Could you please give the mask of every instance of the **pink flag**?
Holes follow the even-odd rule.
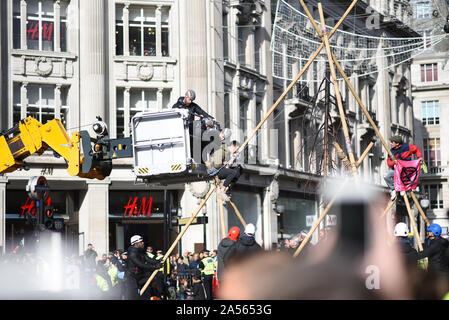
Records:
[[[397,160],[397,163],[395,167],[394,174],[394,185],[396,191],[404,191],[415,190],[418,184],[419,180],[420,164],[420,160],[415,160],[407,161]]]

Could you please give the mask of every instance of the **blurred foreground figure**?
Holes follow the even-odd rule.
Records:
[[[379,218],[387,204],[387,199],[369,186],[361,185],[348,185],[343,189],[341,184],[330,190],[328,196],[339,194],[334,204],[334,211],[337,215],[337,224],[328,235],[315,245],[310,247],[303,259],[294,258],[286,252],[262,252],[246,259],[235,260],[228,268],[220,284],[219,299],[261,300],[338,299],[350,300],[357,299],[441,299],[448,290],[447,283],[435,274],[414,268],[407,268],[401,247],[397,241],[392,241],[394,234],[388,232],[385,223],[379,223]]]

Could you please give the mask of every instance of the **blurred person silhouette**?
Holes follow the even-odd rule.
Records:
[[[389,241],[389,234],[385,224],[375,224],[387,204],[386,199],[372,187],[361,184],[353,185],[328,187],[327,196],[334,195],[339,187],[340,189],[334,205],[338,224],[328,236],[327,240],[320,243],[319,250],[309,250],[306,260],[292,259],[287,252],[267,252],[240,260],[234,260],[227,269],[220,287],[219,298],[235,300],[306,299],[414,299],[416,291],[426,289],[430,297],[435,290],[434,282],[427,282],[422,278],[418,278],[414,283],[410,283],[399,245],[395,242]]]

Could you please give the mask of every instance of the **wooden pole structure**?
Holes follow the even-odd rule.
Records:
[[[309,231],[309,233],[295,252],[293,256],[294,257],[298,256],[299,254],[310,239],[313,233],[327,214],[330,209],[332,206],[334,201],[339,193],[339,191],[343,190],[344,185],[347,183],[348,179],[346,178],[343,182],[340,189],[337,192],[321,214],[319,218],[312,227]],[[364,159],[368,153],[369,152],[364,152],[359,162],[363,162]],[[366,150],[369,150],[370,146],[368,146]]]
[[[321,214],[317,221],[315,221],[315,222],[305,238],[295,252],[293,256],[293,258],[297,257],[299,254],[303,249],[310,239],[312,235],[323,220],[331,208],[339,193],[337,192],[333,197],[326,207],[324,211]],[[343,182],[340,189],[338,190],[342,190],[345,184],[347,183],[348,179],[346,178]]]
[[[367,118],[374,130],[376,134],[379,138],[384,147],[387,151],[390,157],[390,158],[394,158],[394,156],[391,151],[385,140],[384,140],[377,127],[371,116],[364,105],[354,88],[348,78],[340,64],[336,58],[332,53],[332,59],[335,63],[335,65],[344,79],[348,87],[353,95],[357,101],[363,112]]]
[[[237,216],[244,227],[246,227],[246,223],[243,218],[236,206],[234,202],[231,199],[229,202],[230,204],[233,208]]]
[[[374,145],[374,142],[371,141],[369,145],[367,147],[364,152],[361,156],[361,157],[357,162],[357,167],[359,167],[363,161],[363,160],[367,155],[371,149]]]
[[[386,208],[383,213],[380,217],[381,220],[389,211],[390,210],[397,199],[397,195],[393,200],[390,200]]]
[[[423,248],[418,230],[416,224],[416,223],[411,210],[407,194],[405,191],[403,196],[406,206],[409,216],[410,221],[412,225],[416,239],[417,239],[418,245],[420,251],[423,251]]]
[[[306,64],[303,68],[284,91],[267,113],[263,119],[260,122],[253,130],[246,140],[240,147],[237,152],[239,155],[246,146],[265,122],[271,114],[284,98],[306,71],[316,58],[324,47],[326,45],[323,43],[321,43],[317,50],[312,55]],[[328,34],[328,39],[330,39],[334,34],[349,14],[356,4],[357,4],[358,0],[353,0],[353,1],[346,11],[334,27]]]
[[[221,224],[222,238],[225,238],[226,236],[225,224],[224,219],[223,205],[223,201],[220,196],[219,194],[218,187],[216,193],[218,199],[218,203],[219,207],[220,215]]]
[[[160,262],[161,262],[162,265],[170,255],[186,231],[198,214],[209,198],[214,191],[215,191],[217,187],[215,184],[209,191],[191,217],[188,221],[184,228],[177,237],[173,243]],[[148,286],[154,278],[159,270],[154,270],[152,274],[145,284],[140,292],[141,296],[146,290]]]
[[[334,88],[341,120],[343,131],[345,138],[346,147],[354,176],[357,177],[358,173],[354,154],[350,137],[342,100],[335,69],[333,61],[332,56],[329,40],[327,33],[322,7],[321,3],[318,3],[318,7],[321,23],[322,31],[322,41],[324,42],[326,49],[332,81]],[[319,33],[318,27],[314,24],[317,31]]]
[[[413,191],[412,190],[409,192],[414,202],[417,207],[419,212],[424,220],[428,228],[429,225],[430,227],[430,222],[426,216],[419,203]]]

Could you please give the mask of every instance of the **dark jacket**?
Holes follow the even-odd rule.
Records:
[[[395,157],[395,158],[400,160],[407,161],[412,160],[412,155],[415,154],[417,158],[421,158],[422,154],[420,148],[412,144],[405,143],[401,143],[398,147],[389,149]],[[389,158],[387,158],[387,163],[390,168],[394,168],[394,161]]]
[[[185,105],[183,101],[185,97],[180,97],[176,103],[171,107],[173,108],[177,108],[186,109],[189,111],[189,115],[188,120],[190,124],[192,124],[194,120],[195,115],[197,116],[201,116],[205,118],[214,119],[214,118],[207,113],[200,107],[196,103],[192,102],[191,102],[190,106]]]
[[[406,266],[412,268],[416,268],[417,266],[418,257],[418,253],[416,249],[412,247],[412,246],[407,238],[398,237],[397,240],[398,245],[401,252],[402,253],[405,260]]]
[[[157,269],[161,268],[161,264],[154,259],[149,258],[143,248],[139,248],[135,246],[130,246],[127,251],[128,253],[126,275],[135,278],[139,282],[144,278],[150,273]]]
[[[263,251],[260,245],[255,241],[254,237],[244,234],[240,238],[235,245],[230,248],[224,257],[224,264],[227,265],[235,259],[238,260]]]
[[[199,266],[201,261],[200,260],[196,261],[194,260],[190,262],[189,267],[190,274],[192,275],[198,272],[199,270]]]
[[[422,259],[426,257],[428,258],[428,271],[432,271],[438,273],[449,274],[449,268],[447,256],[447,250],[449,246],[449,242],[445,239],[439,236],[434,239],[430,241],[428,246],[422,251],[418,253],[418,259]]]
[[[193,300],[206,300],[206,291],[202,281],[198,282],[194,282],[192,292]]]
[[[92,269],[92,271],[94,271],[96,267],[96,258],[98,255],[96,251],[92,249],[88,249],[84,252],[84,256],[85,262],[86,267]]]
[[[226,265],[224,261],[224,258],[227,253],[232,247],[236,245],[236,242],[227,237],[223,239],[222,239],[218,246],[217,251],[217,278],[220,282],[223,274],[223,270],[225,269]]]

